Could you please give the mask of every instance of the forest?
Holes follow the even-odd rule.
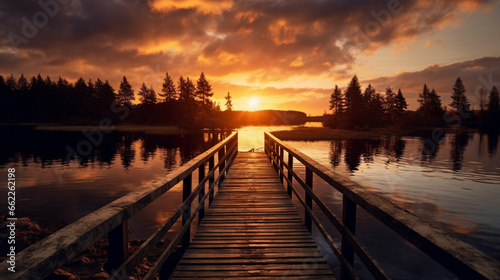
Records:
[[[448,125],[489,126],[497,127],[500,123],[499,91],[494,85],[488,94],[482,89],[479,98],[479,109],[473,111],[466,95],[466,89],[462,80],[459,76],[451,89],[451,102],[448,107],[443,105],[435,89],[430,89],[425,83],[417,100],[419,105],[416,111],[407,110],[408,104],[400,88],[397,93],[391,87],[387,87],[384,94],[379,93],[369,84],[363,92],[356,74],[351,80],[344,92],[336,85],[331,94],[329,103],[332,114],[327,116],[324,125],[328,127],[350,129],[374,127],[416,128],[425,127],[439,127]]]
[[[307,120],[306,114],[298,111],[289,111],[269,110],[253,112],[233,111],[232,98],[228,91],[226,98],[225,111],[221,109],[220,105],[212,100],[214,93],[211,84],[202,71],[196,83],[188,77],[180,76],[176,82],[166,72],[160,92],[156,92],[154,88],[143,83],[136,94],[125,75],[116,91],[107,80],[86,81],[80,77],[74,84],[61,77],[54,81],[49,77],[44,78],[39,74],[28,79],[22,75],[17,79],[11,74],[7,79],[0,75],[0,96],[3,101],[0,105],[0,121],[8,123],[60,123],[72,125],[97,124],[105,117],[119,124],[173,125],[191,129],[208,128],[232,128],[244,125],[300,124]],[[329,99],[331,114],[322,117],[325,127],[349,129],[376,127],[414,128],[419,127],[436,127],[450,125],[478,125],[499,126],[500,120],[499,90],[494,86],[489,93],[481,91],[479,109],[472,110],[466,95],[466,88],[459,76],[452,88],[450,107],[443,106],[440,95],[425,84],[418,98],[419,106],[416,111],[407,110],[408,104],[400,88],[397,92],[388,86],[384,93],[379,93],[370,84],[362,91],[358,78],[354,76],[343,92],[336,84]],[[133,103],[138,96],[138,104]]]
[[[148,87],[144,82],[136,94],[125,75],[117,92],[107,80],[85,81],[82,77],[73,84],[66,79],[59,77],[56,82],[48,76],[44,79],[40,74],[28,80],[23,74],[16,80],[12,74],[6,79],[0,75],[0,95],[4,101],[0,106],[0,121],[11,123],[60,123],[73,125],[98,124],[100,119],[107,118],[116,123],[128,124],[163,125],[174,125],[191,129],[236,127],[242,125],[275,124],[305,122],[306,113],[299,112],[271,110],[255,112],[232,111],[232,98],[229,92],[226,97],[226,111],[222,112],[220,105],[215,103],[211,98],[214,94],[210,83],[202,72],[196,84],[188,77],[180,76],[176,84],[170,75],[166,72],[161,90],[158,94],[153,87]],[[136,97],[140,98],[138,104],[132,104]]]

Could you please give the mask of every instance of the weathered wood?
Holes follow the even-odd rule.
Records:
[[[183,181],[183,197],[182,195],[183,202],[187,200],[187,199],[190,195],[192,190],[192,175],[188,175]],[[191,204],[189,204],[184,210],[182,214],[182,224],[183,226],[187,224],[189,219],[191,216]],[[182,245],[185,249],[189,245],[190,239],[190,227],[191,226],[187,225],[187,229],[182,238]]]
[[[293,166],[293,154],[292,156],[289,152],[288,154],[288,167],[289,165],[288,174],[287,191],[288,194],[291,199],[292,195],[292,191],[291,189],[293,176],[292,172]]]
[[[312,190],[313,186],[313,174],[311,170],[306,167],[306,187]],[[307,211],[305,213],[305,222],[307,229],[308,227],[309,232],[312,232],[312,228],[311,217]],[[310,195],[306,191],[305,199],[306,205],[310,208],[308,209],[312,209],[312,199]]]
[[[199,168],[199,174],[198,176],[199,180],[199,184],[201,184],[203,185],[201,189],[200,188],[199,199],[199,204],[205,194],[205,183],[203,183],[205,176],[205,165],[201,165]],[[200,224],[203,218],[205,213],[205,209],[204,204],[203,204],[199,212],[198,217],[198,224]]]
[[[344,195],[343,198],[343,203],[342,220],[346,228],[355,236],[356,222],[356,204],[351,200]],[[354,266],[354,251],[352,247],[347,240],[347,237],[342,237],[342,253],[345,257],[351,266]],[[341,280],[346,280],[350,279],[348,273],[342,267],[340,277]]]
[[[128,231],[127,222],[126,219],[123,223],[108,233],[108,240],[109,244],[108,253],[108,259],[106,267],[109,271],[112,271],[119,267],[122,262],[128,257]]]
[[[271,183],[260,178],[258,174],[272,167],[263,153],[239,153],[214,200],[193,238],[192,242],[181,259],[171,279],[181,279],[185,277],[250,277],[288,277],[293,278],[322,276],[324,280],[333,278],[332,272],[324,260],[313,239],[304,225],[293,204],[279,180],[279,175],[274,172],[270,174]],[[241,176],[248,173],[255,174],[251,176]]]
[[[361,260],[376,279],[391,279],[383,270],[377,262],[360,243],[354,235],[346,228],[344,224],[326,205],[302,180],[291,168],[285,164],[284,167],[288,169],[297,182],[315,202],[328,219],[337,229],[341,233],[342,239],[348,242],[354,249]],[[330,242],[326,232],[321,232],[321,233],[327,241],[327,243],[333,243],[333,241]],[[338,258],[342,259],[343,257],[339,249],[337,253],[331,245],[333,252],[339,255]],[[291,185],[291,183],[287,178],[287,183]],[[342,260],[340,264],[344,264]],[[296,192],[292,186],[293,191]],[[320,228],[319,224],[317,228]],[[305,205],[304,201],[303,205]]]
[[[209,170],[213,170],[214,168],[214,156],[212,155],[209,160]],[[210,193],[209,191],[209,205],[211,205],[214,198],[214,192],[213,189]],[[214,173],[211,174],[213,175],[209,175],[210,177],[209,182],[209,186],[213,185],[214,183]]]
[[[185,178],[231,141],[237,138],[237,132],[233,134],[207,151],[201,154],[161,179],[142,187],[138,187],[136,191],[130,193],[112,202],[71,224],[20,252],[17,256],[22,262],[16,263],[16,273],[11,275],[11,279],[42,279],[50,274],[56,269],[73,259],[102,237],[118,226]],[[0,266],[0,270],[7,271],[8,264],[4,261]]]
[[[394,231],[449,270],[464,279],[500,279],[500,263],[468,244],[450,236],[443,231],[433,227],[423,220],[405,211],[382,196],[325,167],[301,152],[285,144],[274,136],[266,132],[265,137],[266,145],[276,145],[280,146],[324,181],[334,187],[357,205],[359,205]],[[273,157],[272,153],[268,156]]]

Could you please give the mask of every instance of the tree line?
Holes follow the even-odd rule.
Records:
[[[329,100],[332,115],[323,123],[328,127],[349,129],[371,127],[418,127],[441,126],[449,124],[500,124],[499,90],[493,85],[487,100],[484,90],[480,97],[480,110],[472,110],[466,95],[466,88],[459,76],[452,88],[452,101],[449,105],[451,109],[442,106],[441,98],[434,89],[430,89],[425,83],[418,98],[419,108],[415,111],[410,111],[405,98],[400,88],[397,93],[390,87],[386,87],[385,94],[377,93],[370,83],[363,92],[356,74],[349,83],[346,89],[342,92],[336,84]]]
[[[124,75],[117,92],[109,83],[98,78],[95,82],[90,79],[86,81],[81,77],[74,83],[70,83],[67,79],[60,77],[56,80],[52,80],[48,75],[45,79],[39,74],[28,80],[23,74],[16,80],[12,74],[6,79],[0,75],[0,96],[3,101],[0,106],[0,120],[10,122],[63,122],[69,124],[94,124],[103,118],[109,118],[120,122],[116,113],[120,107],[127,107],[128,112],[126,120],[121,121],[133,123],[179,125],[192,128],[209,126],[216,118],[217,112],[221,111],[220,106],[210,99],[214,94],[211,84],[202,71],[196,84],[188,77],[180,76],[176,84],[170,75],[166,73],[163,82],[161,91],[157,93],[154,88],[143,83],[137,93],[140,103],[136,105],[132,104],[136,97],[135,91]]]

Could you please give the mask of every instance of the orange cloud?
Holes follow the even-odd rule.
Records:
[[[301,27],[294,27],[289,25],[286,20],[280,19],[270,25],[269,28],[270,34],[274,43],[278,45],[295,43],[297,35],[304,29]]]
[[[233,1],[229,0],[208,1],[198,0],[154,0],[150,2],[150,5],[154,10],[162,12],[167,12],[174,11],[180,9],[194,9],[202,13],[207,14],[218,14],[233,7]]]

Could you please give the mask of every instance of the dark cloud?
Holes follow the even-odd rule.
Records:
[[[9,34],[23,35],[23,16],[32,22],[35,15],[43,10],[36,0],[19,0],[0,2],[0,73],[6,75],[10,73],[32,75],[39,73],[55,76],[60,75],[73,79],[80,77],[101,77],[115,83],[124,75],[130,76],[130,80],[138,86],[146,76],[157,75],[160,79],[166,71],[174,75],[198,75],[202,70],[214,77],[222,77],[229,74],[240,73],[246,75],[248,81],[263,83],[288,79],[295,76],[310,76],[329,75],[332,79],[349,76],[357,51],[373,51],[382,46],[411,39],[441,27],[455,19],[461,11],[471,11],[490,1],[484,0],[457,0],[431,1],[425,0],[389,1],[328,1],[324,0],[304,1],[298,0],[276,1],[182,1],[160,0],[143,1],[135,0],[96,1],[84,0],[41,0],[45,3],[70,2],[59,6],[59,11],[42,26],[32,38],[26,38],[28,42],[20,44],[17,52],[12,51]]]
[[[438,94],[442,96],[443,105],[447,106],[451,101],[450,97],[452,92],[452,88],[459,75],[463,81],[467,91],[466,95],[473,106],[477,106],[479,98],[479,89],[485,89],[488,93],[494,85],[500,87],[500,57],[484,57],[478,59],[455,63],[447,65],[432,65],[420,71],[400,73],[394,76],[378,78],[361,82],[365,85],[371,84],[376,87],[377,91],[384,92],[386,87],[390,86],[394,89],[401,88],[404,93],[411,101],[411,109],[416,109],[417,105],[416,101],[419,92],[421,92],[424,84],[426,84],[431,88],[435,88]]]

